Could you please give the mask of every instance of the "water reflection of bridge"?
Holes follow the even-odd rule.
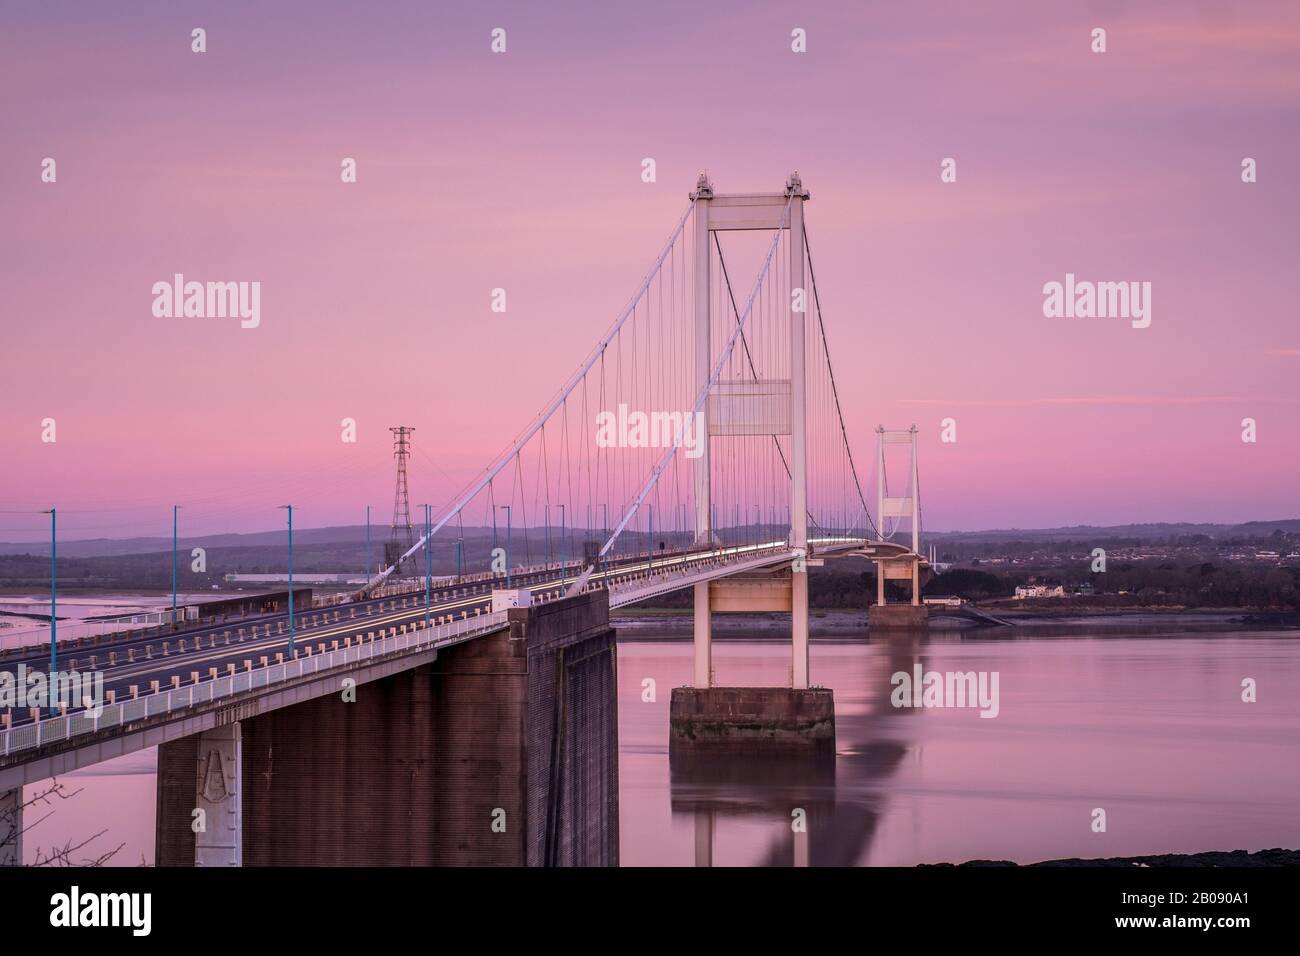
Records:
[[[884,809],[877,785],[895,773],[909,747],[899,733],[912,709],[890,706],[891,675],[899,671],[911,672],[921,653],[918,633],[897,633],[876,644],[882,653],[873,659],[865,714],[856,714],[841,701],[838,738],[842,749],[849,740],[855,746],[824,758],[777,754],[764,756],[750,751],[725,758],[713,752],[707,760],[693,761],[673,754],[670,760],[672,813],[693,816],[695,832],[694,859],[696,866],[712,866],[719,818],[772,819],[775,833],[761,859],[762,866],[850,866],[861,862],[869,851]],[[803,827],[795,827],[795,810],[804,810]]]

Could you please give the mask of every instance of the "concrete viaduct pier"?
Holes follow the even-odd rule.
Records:
[[[739,687],[673,688],[670,710],[670,761],[674,769],[749,754],[766,757],[810,757],[814,762],[835,755],[835,721],[833,693],[827,688]]]
[[[618,860],[616,661],[615,636],[608,622],[608,593],[600,590],[508,612],[508,628],[439,650],[435,660],[354,688],[355,702],[344,702],[341,692],[247,717],[234,707],[221,725],[159,746],[156,862],[162,866],[315,865],[616,865]],[[199,809],[205,826],[195,832]]]

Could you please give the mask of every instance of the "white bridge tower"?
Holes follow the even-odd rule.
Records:
[[[713,687],[711,617],[713,610],[789,610],[792,617],[791,688],[809,688],[807,555],[808,551],[806,352],[805,321],[806,316],[804,214],[803,205],[809,198],[797,172],[790,176],[782,193],[716,195],[707,175],[701,175],[694,194],[695,260],[695,375],[698,389],[708,386],[716,357],[711,354],[710,315],[710,249],[714,233],[737,230],[788,231],[788,281],[792,292],[798,289],[803,311],[796,311],[796,296],[790,300],[790,379],[716,382],[706,405],[707,436],[702,454],[695,464],[696,545],[713,544],[710,459],[712,438],[730,435],[790,435],[790,545],[796,556],[791,564],[788,589],[777,582],[721,581],[694,585],[694,688]],[[784,421],[772,421],[773,397],[790,411]]]
[[[885,579],[910,580],[912,585],[911,606],[921,605],[921,581],[919,476],[917,453],[918,428],[914,424],[908,429],[886,429],[882,426],[877,426],[877,512],[882,530],[887,519],[909,519],[911,538],[910,551],[890,557],[881,557],[875,560],[877,572],[877,605],[886,606]],[[886,476],[886,447],[891,444],[907,444],[910,452],[908,485],[905,495],[892,495],[888,492]]]

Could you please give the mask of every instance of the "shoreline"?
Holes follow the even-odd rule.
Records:
[[[1300,613],[1238,609],[1186,609],[1168,610],[1148,608],[1106,609],[1093,614],[1076,608],[1064,613],[1018,610],[999,612],[999,616],[1011,623],[1006,626],[990,626],[979,621],[933,610],[928,630],[943,632],[975,632],[989,636],[1005,634],[1011,637],[1022,630],[1038,634],[1049,629],[1065,635],[1083,629],[1138,627],[1155,633],[1162,629],[1216,631],[1227,630],[1300,630]],[[638,640],[638,630],[654,629],[655,635],[646,639],[672,639],[692,636],[693,618],[690,609],[624,609],[610,614],[610,623],[620,630],[620,639]],[[763,636],[763,632],[788,632],[789,614],[764,612],[751,614],[714,615],[712,625],[715,638]],[[814,610],[810,616],[810,636],[825,638],[862,635],[870,630],[865,610]]]
[[[1126,857],[1096,858],[1071,858],[1042,861],[1030,864],[1020,864],[1005,860],[974,860],[958,863],[918,864],[918,868],[978,868],[982,867],[1003,868],[1039,867],[1090,868],[1125,867],[1158,868],[1261,868],[1300,867],[1300,850],[1274,848],[1252,852],[1244,850],[1214,851],[1186,854],[1162,854]]]

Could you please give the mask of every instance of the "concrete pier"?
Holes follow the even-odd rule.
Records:
[[[608,597],[604,590],[529,608],[511,609],[508,628],[441,650],[436,661],[353,688],[353,702],[343,692],[237,721],[242,754],[237,788],[242,796],[242,863],[248,865],[616,865],[618,860],[616,662],[614,634],[608,623]],[[157,864],[193,866],[204,848],[189,825],[205,775],[202,738],[196,734],[159,747]],[[215,816],[207,814],[210,840]]]
[[[928,609],[925,605],[909,604],[883,604],[877,603],[868,608],[868,626],[870,631],[891,630],[916,630],[928,628]]]
[[[198,766],[195,806],[202,811],[203,828],[195,834],[195,865],[206,867],[237,867],[242,865],[242,811],[241,787],[242,745],[241,724],[237,721],[199,734],[196,741]]]
[[[833,693],[829,688],[729,687],[698,688],[680,687],[673,689],[670,708],[670,758],[679,764],[715,755],[732,756],[749,752],[767,755],[787,754],[814,757],[834,756],[835,724]]]

